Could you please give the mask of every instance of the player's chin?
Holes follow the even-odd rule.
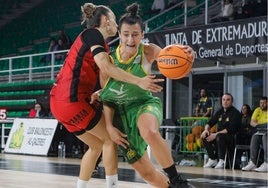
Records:
[[[108,32],[109,36],[110,37],[114,37],[117,33],[118,32],[116,28],[115,30],[110,30],[109,34]]]

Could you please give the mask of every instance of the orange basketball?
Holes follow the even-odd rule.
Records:
[[[192,67],[193,63],[193,58],[188,54],[178,45],[172,44],[174,45],[171,45],[167,46],[160,51],[157,61],[157,64],[160,72],[166,77],[172,79],[179,79],[185,77],[190,71]]]

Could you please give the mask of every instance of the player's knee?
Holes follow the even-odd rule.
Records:
[[[141,132],[141,135],[145,141],[149,144],[149,143],[155,141],[158,137],[159,139],[160,134],[158,130],[148,129],[148,130],[143,132],[142,134]]]
[[[97,143],[96,143],[88,145],[89,147],[88,151],[89,150],[92,152],[97,154],[97,155],[101,153],[103,146],[103,142],[99,142]]]
[[[96,154],[98,157],[100,155],[102,151],[102,147],[94,147],[90,148],[92,152]]]
[[[98,158],[100,155],[102,151],[102,147],[90,147],[84,154],[83,158],[88,158],[90,156],[94,156],[92,157]]]

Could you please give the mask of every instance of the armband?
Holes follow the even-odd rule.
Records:
[[[104,48],[102,47],[99,47],[95,48],[92,52],[93,56],[97,55],[97,54],[102,52],[106,52]]]

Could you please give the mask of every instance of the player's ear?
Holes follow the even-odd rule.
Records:
[[[141,32],[142,40],[144,37],[144,31]]]
[[[109,18],[107,16],[103,15],[101,17],[101,23],[105,26],[107,26],[109,23]]]

